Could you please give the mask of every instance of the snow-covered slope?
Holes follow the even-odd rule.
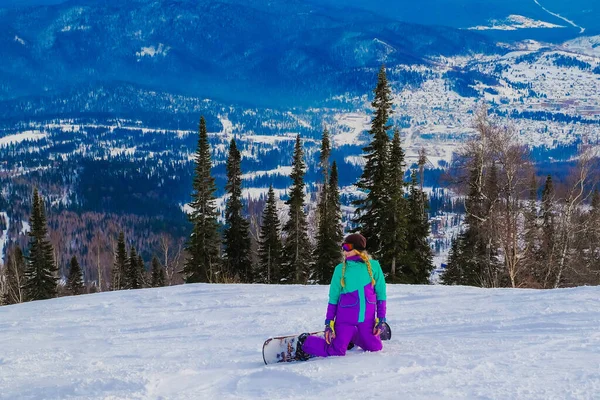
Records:
[[[199,284],[167,288],[89,295],[0,308],[0,399],[369,399],[439,399],[593,399],[600,391],[600,289],[588,288],[548,291],[510,290],[490,290],[459,287],[389,286],[389,320],[395,335],[380,354],[352,350],[345,358],[317,359],[304,363],[264,366],[261,357],[261,342],[270,335],[307,331],[321,327],[327,299],[327,288],[315,286],[219,286]]]

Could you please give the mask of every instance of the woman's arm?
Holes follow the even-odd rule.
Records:
[[[341,265],[337,265],[335,269],[332,278],[329,290],[329,303],[327,309],[326,317],[326,321],[334,320],[337,312],[337,307],[341,293]]]
[[[341,284],[341,272],[342,266],[340,263],[335,269],[332,278],[329,290],[329,303],[337,305],[338,304],[342,289]]]
[[[385,277],[380,266],[379,262],[376,261],[372,263],[377,265],[373,267],[375,282],[375,289],[377,301],[377,316],[380,321],[385,321],[386,317],[387,307],[387,301],[386,286]]]
[[[378,301],[383,301],[387,300],[386,290],[386,286],[385,277],[383,273],[380,265],[378,261],[373,260],[372,263],[375,282],[375,290]]]

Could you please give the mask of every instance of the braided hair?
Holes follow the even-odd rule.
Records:
[[[360,251],[355,249],[355,250],[363,261],[364,261],[367,266],[368,271],[371,278],[371,283],[374,288],[375,285],[375,280],[373,275],[372,268],[370,261],[370,257],[366,251]],[[344,278],[346,266],[346,259],[344,258],[343,262],[342,271],[341,284],[342,288],[345,288],[345,280]]]

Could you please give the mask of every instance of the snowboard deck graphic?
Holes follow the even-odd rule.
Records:
[[[289,335],[270,338],[264,342],[262,351],[265,364],[271,364],[285,362],[291,362],[300,361],[295,359],[297,342],[300,335]],[[392,332],[390,326],[385,322],[380,336],[382,341],[390,340]],[[309,335],[314,336],[324,337],[324,331],[320,331],[309,333]],[[354,347],[354,343],[350,343],[348,350]],[[313,358],[316,356],[312,356],[309,358]]]

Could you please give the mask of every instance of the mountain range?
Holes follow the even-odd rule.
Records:
[[[366,93],[372,86],[372,70],[385,63],[391,66],[429,63],[429,57],[497,52],[501,51],[492,40],[476,32],[440,26],[427,26],[403,22],[362,10],[341,8],[337,5],[318,5],[297,1],[203,1],[180,0],[146,1],[84,1],[78,0],[55,5],[0,9],[0,57],[5,61],[0,67],[0,99],[7,100],[24,97],[53,95],[91,84],[118,86],[125,83],[151,89],[227,102],[275,107],[313,105],[339,93]]]

